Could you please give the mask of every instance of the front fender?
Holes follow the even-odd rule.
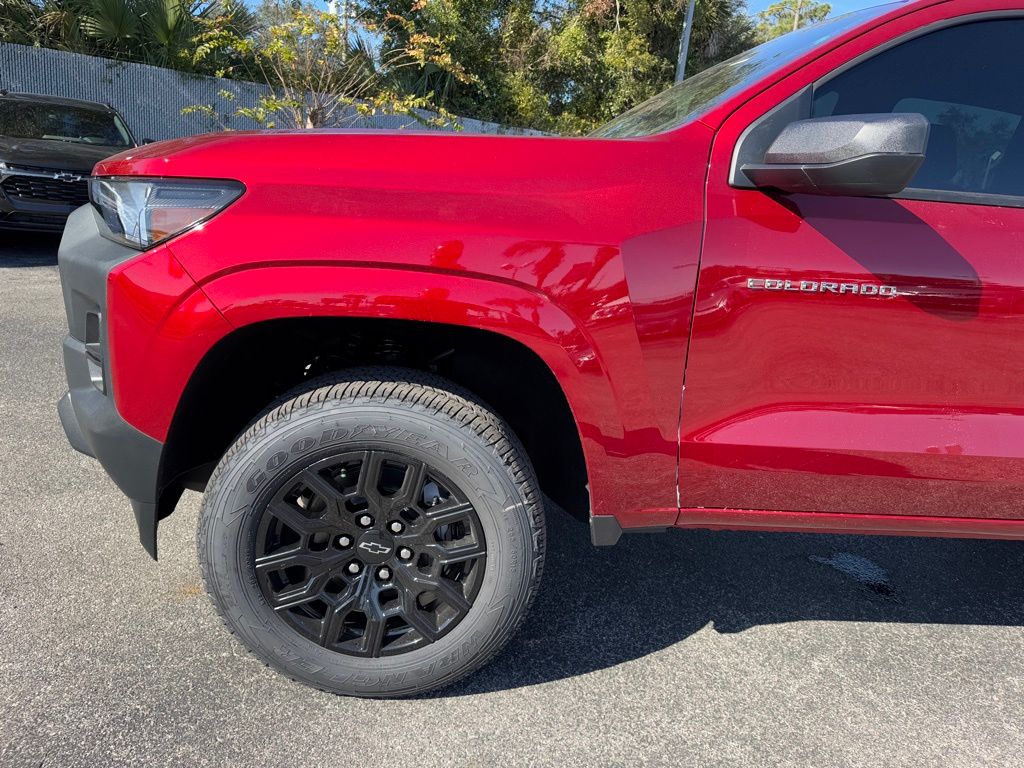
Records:
[[[674,522],[675,510],[660,504],[665,491],[663,478],[652,472],[646,445],[630,451],[630,441],[609,375],[592,340],[574,319],[545,294],[508,281],[430,270],[361,265],[293,264],[253,268],[221,275],[202,285],[203,291],[234,329],[272,320],[308,317],[390,318],[470,327],[499,334],[530,348],[548,367],[560,383],[579,430],[588,473],[593,514],[616,514],[624,525],[668,525]],[[644,486],[643,477],[652,478],[646,493],[635,493]],[[636,478],[638,482],[624,483],[624,478]],[[625,498],[622,488],[631,488]]]

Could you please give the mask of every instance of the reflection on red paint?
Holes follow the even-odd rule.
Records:
[[[99,164],[97,174],[232,178],[243,181],[247,192],[223,214],[113,270],[108,287],[113,393],[121,414],[144,433],[163,440],[190,375],[215,342],[239,328],[274,319],[304,317],[396,318],[478,328],[510,338],[534,351],[560,381],[582,437],[594,514],[615,516],[624,527],[693,526],[1007,535],[1023,515],[1020,479],[1024,472],[1024,285],[1024,209],[905,200],[784,196],[727,185],[735,141],[755,119],[834,68],[916,27],[954,15],[1016,6],[988,0],[896,4],[888,14],[725,100],[721,106],[669,134],[634,140],[321,132],[223,134],[148,145]]]

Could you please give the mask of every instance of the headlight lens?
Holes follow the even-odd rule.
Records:
[[[90,198],[106,223],[112,238],[129,246],[141,249],[149,248],[205,221],[225,208],[242,194],[244,187],[239,182],[225,181],[137,178],[92,178],[90,182]]]

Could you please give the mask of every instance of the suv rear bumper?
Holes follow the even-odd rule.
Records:
[[[97,221],[90,208],[82,207],[71,216],[62,241],[58,260],[70,331],[63,344],[63,355],[69,391],[58,403],[58,415],[71,446],[80,452],[97,459],[118,487],[131,501],[143,546],[155,559],[161,460],[164,445],[122,419],[110,395],[103,363],[106,353],[106,334],[101,320],[90,327],[87,315],[106,318],[106,279],[112,267],[137,253],[113,243],[100,235]]]

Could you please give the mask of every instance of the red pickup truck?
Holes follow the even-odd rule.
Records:
[[[70,332],[64,347],[70,391],[58,408],[71,445],[98,458],[133,506],[143,546],[156,556],[157,522],[171,513],[184,489],[205,490],[198,541],[206,584],[228,627],[262,660],[295,679],[341,694],[403,696],[450,683],[493,658],[522,620],[540,580],[545,548],[544,499],[588,521],[595,545],[614,544],[622,532],[694,527],[1024,539],[1024,57],[1024,5],[1001,0],[891,2],[788,34],[678,84],[583,139],[328,131],[219,134],[148,145],[99,163],[91,180],[91,205],[76,210],[66,227],[59,259]]]

